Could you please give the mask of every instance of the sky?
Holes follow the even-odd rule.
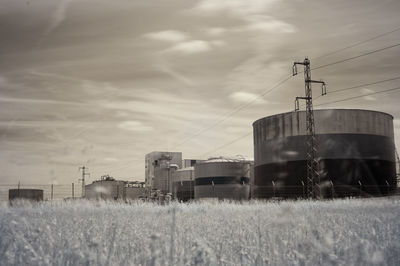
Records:
[[[291,1],[275,0],[158,0],[150,1],[128,0],[0,0],[0,167],[0,184],[64,184],[77,183],[80,175],[79,167],[84,165],[90,169],[89,183],[107,174],[123,180],[144,180],[144,155],[153,151],[181,151],[184,158],[203,159],[213,156],[253,156],[252,123],[261,117],[294,110],[294,97],[304,95],[304,81],[302,75],[295,76],[268,92],[276,84],[291,75],[293,62],[310,58],[312,67],[316,67],[400,43],[400,30],[333,54],[328,53],[400,28],[400,0],[295,0]],[[400,77],[400,45],[379,52],[312,71],[312,78],[326,81],[328,94],[313,101],[316,108],[359,108],[386,112],[394,115],[395,143],[400,144],[400,90],[377,94],[334,103],[330,102],[399,87],[400,79],[330,94],[330,91]],[[321,90],[314,85],[314,99]]]

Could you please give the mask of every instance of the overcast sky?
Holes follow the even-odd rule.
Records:
[[[304,83],[302,75],[291,78],[280,87],[230,116],[233,112],[290,75],[293,61],[309,56],[314,67],[400,43],[400,30],[333,55],[317,58],[320,56],[400,27],[400,0],[339,0],[335,1],[307,0],[229,0],[169,1],[119,0],[0,0],[0,182],[4,184],[16,183],[45,184],[53,183],[66,184],[77,182],[79,166],[86,165],[91,173],[90,182],[104,174],[127,180],[144,180],[144,155],[152,151],[182,151],[184,158],[203,158],[222,155],[240,155],[253,158],[253,143],[251,134],[229,145],[224,145],[252,131],[252,123],[261,117],[294,110],[294,97],[304,95]],[[400,46],[367,56],[313,71],[312,78],[326,80],[329,94],[314,101],[315,105],[400,86],[400,79],[329,95],[330,91],[392,78],[400,76]],[[396,143],[400,144],[400,90],[317,107],[360,108],[388,112],[394,116]],[[319,88],[314,86],[314,97],[320,93]]]

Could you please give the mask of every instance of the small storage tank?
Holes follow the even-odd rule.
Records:
[[[317,156],[319,160],[319,171],[321,179],[320,188],[328,196],[386,195],[396,190],[395,152],[393,122],[393,117],[388,114],[375,111],[352,109],[325,109],[323,110],[314,110],[314,116],[317,147]],[[254,138],[255,172],[254,183],[256,187],[255,195],[260,198],[275,197],[303,197],[306,181],[306,153],[307,149],[306,138],[306,111],[297,111],[269,116],[253,122]]]
[[[207,161],[201,162],[195,165],[195,180],[194,195],[195,199],[213,198],[224,199],[231,199],[238,200],[249,199],[250,193],[250,181],[252,170],[252,161],[241,158],[232,158],[220,157],[218,158],[211,158]]]
[[[10,189],[9,192],[9,199],[10,201],[20,199],[35,201],[42,201],[43,199],[43,190],[41,189]]]
[[[90,200],[94,199],[99,200],[126,200],[126,187],[125,189],[126,181],[118,181],[111,177],[102,178],[102,180],[97,180],[92,182],[92,184],[85,185],[85,198]]]
[[[180,201],[188,201],[194,198],[194,167],[188,167],[181,169],[177,170],[173,173],[172,180],[172,193],[173,199]]]

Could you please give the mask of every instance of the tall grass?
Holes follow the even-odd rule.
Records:
[[[16,207],[0,206],[0,265],[314,265],[318,264],[331,265],[400,265],[400,199],[369,199],[367,200],[340,200],[321,202],[306,201],[271,203],[256,202],[240,203],[215,203],[173,204],[162,206],[149,203],[135,203],[128,205],[120,203],[80,201],[76,202],[42,203],[37,205],[25,204]]]

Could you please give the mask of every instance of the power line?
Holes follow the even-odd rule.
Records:
[[[233,140],[218,147],[201,155],[200,157],[202,157],[206,155],[214,152],[230,145],[248,136],[254,132],[252,131],[247,133],[246,134],[239,137]]]
[[[400,45],[399,44],[394,45],[375,50],[364,54],[352,57],[335,62],[314,68],[316,69],[344,62],[357,58],[375,53],[381,51],[395,47]],[[394,78],[363,84],[342,89],[330,92],[331,93],[353,89],[377,84],[398,79],[400,79],[400,76]],[[249,102],[245,105],[235,111],[235,113],[246,107],[251,104],[260,97],[270,92],[291,78],[290,76],[275,85],[275,86],[261,94],[256,98]],[[333,103],[338,102],[345,101],[366,96],[372,95],[389,91],[394,90],[390,88],[390,90],[372,93],[341,100],[320,104],[314,106],[319,106],[325,104]],[[249,135],[251,132],[249,133],[221,146],[214,150],[206,153],[201,156],[203,156],[230,145],[243,138]],[[226,116],[223,120],[217,121],[217,124],[222,122],[226,120],[230,116]],[[213,127],[217,125],[213,124],[211,127],[207,128],[204,132]],[[203,133],[201,132],[192,137],[198,136]],[[321,97],[321,95],[313,99],[316,100]]]
[[[399,46],[400,46],[400,43],[399,43],[397,44],[396,44],[382,48],[375,50],[359,55],[347,58],[337,61],[319,66],[312,68],[312,70],[315,70],[323,68],[334,65],[352,60],[369,55],[375,53],[383,51],[389,49]]]
[[[190,137],[186,138],[181,142],[173,146],[178,147],[194,138],[213,128],[219,124],[222,123],[235,114],[249,106],[259,99],[272,91],[280,86],[287,81],[292,78],[292,76],[288,76],[269,89],[257,96],[252,100],[244,104],[237,107],[233,111],[214,123],[207,127],[199,131]],[[310,70],[314,70],[322,68],[341,63],[356,59],[362,57],[395,47],[400,46],[400,43],[394,45],[382,48],[372,51],[356,56],[355,56],[330,63],[312,68]],[[396,31],[400,29],[400,27],[390,32],[376,36],[370,39],[352,45],[351,47],[354,47],[370,40],[378,38]],[[336,51],[348,49],[350,47],[345,47]]]
[[[347,98],[333,101],[319,104],[313,106],[319,106],[334,103],[346,101],[367,96],[393,91],[400,90],[400,87],[395,87],[397,88],[393,88],[377,92],[365,94],[357,96]],[[246,134],[235,139],[216,148],[210,151],[205,153],[202,155],[200,156],[204,156],[210,153],[214,152],[218,150],[226,147],[248,136],[253,133],[252,131],[247,133]]]
[[[378,35],[362,41],[355,43],[345,47],[339,49],[314,58],[312,58],[313,60],[323,58],[337,53],[343,51],[357,46],[368,42],[379,38],[390,34],[400,30],[400,26],[399,28],[397,28],[388,32],[381,34]]]
[[[336,103],[346,101],[352,100],[357,98],[361,98],[367,96],[383,93],[388,92],[399,90],[400,90],[400,87],[396,87],[396,88],[389,89],[381,91],[365,94],[352,97],[342,99],[329,102],[327,102],[315,105],[316,106],[320,106],[328,104]]]
[[[392,78],[378,81],[376,82],[367,83],[359,85],[346,88],[330,91],[329,90],[329,94],[344,91],[354,89],[362,87],[365,87],[378,84],[381,83],[395,80],[400,79],[400,76],[399,76]]]
[[[231,112],[219,120],[207,127],[199,131],[190,137],[185,139],[181,142],[175,145],[174,146],[174,147],[178,147],[182,145],[193,138],[194,138],[213,128],[218,125],[222,123],[235,114],[251,105],[252,104],[259,99],[263,97],[277,88],[287,81],[292,78],[292,75],[289,76],[283,79],[267,90],[263,92],[248,102],[239,106],[236,108]]]
[[[345,91],[354,89],[359,88],[365,87],[382,83],[395,80],[400,79],[400,76],[399,76],[392,78],[378,81],[369,83],[365,83],[363,84],[350,87],[340,89],[331,91],[329,91],[329,95],[333,93]],[[321,97],[323,95],[318,95],[318,96],[314,98],[314,102],[315,101]],[[302,107],[305,105],[303,104],[300,106]]]

